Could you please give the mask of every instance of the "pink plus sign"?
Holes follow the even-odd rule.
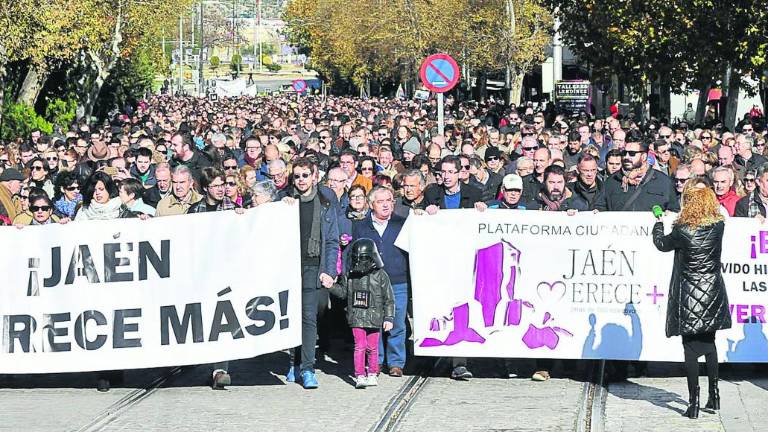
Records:
[[[654,288],[652,293],[646,293],[646,296],[653,297],[653,303],[654,305],[658,303],[657,302],[658,297],[663,297],[664,295],[663,293],[659,293],[656,285],[654,285]]]

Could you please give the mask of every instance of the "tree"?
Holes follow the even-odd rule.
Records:
[[[294,0],[289,2],[285,15],[288,39],[310,55],[312,64],[325,78],[344,77],[358,86],[366,85],[371,79],[417,81],[418,67],[427,55],[438,52],[447,53],[482,73],[501,72],[508,67],[520,74],[527,72],[533,65],[542,60],[551,26],[551,14],[543,7],[540,0],[401,0],[387,2],[385,6],[381,0]],[[510,20],[516,24],[511,30],[503,12],[510,3],[517,14]]]
[[[661,95],[668,95],[670,89],[700,88],[699,119],[700,119],[709,89],[719,82],[723,83],[729,98],[728,107],[735,108],[739,88],[745,86],[741,78],[746,75],[756,78],[762,75],[766,56],[766,32],[768,0],[654,0],[617,2],[606,0],[548,0],[551,7],[556,10],[562,21],[563,38],[578,55],[592,67],[593,75],[598,81],[608,82],[614,74],[641,95],[649,84],[658,84]],[[736,111],[730,111],[725,123],[732,127]]]

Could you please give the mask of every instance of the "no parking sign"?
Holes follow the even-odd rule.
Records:
[[[298,93],[300,93],[304,92],[307,88],[307,84],[305,80],[294,80],[292,84],[292,88]]]
[[[422,82],[429,90],[438,93],[446,92],[452,89],[456,84],[460,77],[460,73],[459,68],[455,60],[447,54],[437,54],[427,57],[420,67],[419,75]]]

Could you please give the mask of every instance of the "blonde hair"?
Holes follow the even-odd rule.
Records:
[[[701,188],[696,186],[705,183],[692,179],[687,182],[682,194],[682,208],[675,224],[692,228],[696,228],[711,225],[724,220],[723,216],[720,212],[720,204],[713,190],[708,187]]]

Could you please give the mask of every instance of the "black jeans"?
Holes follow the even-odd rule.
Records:
[[[302,344],[300,348],[301,355],[296,355],[297,347],[294,352],[294,365],[298,367],[299,374],[308,371],[314,372],[315,350],[317,339],[317,320],[319,276],[319,267],[315,266],[302,266]]]

